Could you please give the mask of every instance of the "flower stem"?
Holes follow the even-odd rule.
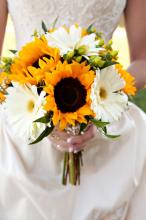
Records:
[[[80,184],[80,174],[81,166],[83,165],[82,162],[82,151],[80,151],[76,153],[72,152],[65,152],[64,157],[63,173],[62,178],[62,184],[65,185],[67,184],[68,177],[69,177],[69,181],[71,185],[77,185],[77,183]]]
[[[69,180],[72,185],[75,185],[76,184],[75,171],[75,160],[74,162],[75,156],[73,152],[69,152]]]
[[[67,180],[68,170],[68,152],[65,152],[64,156],[64,160],[63,171],[62,180],[62,184],[65,185],[67,184]]]

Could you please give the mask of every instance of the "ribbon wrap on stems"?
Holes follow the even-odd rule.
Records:
[[[63,174],[62,177],[62,184],[64,185],[68,184],[67,183],[69,177],[69,182],[71,185],[75,185],[80,184],[80,174],[81,166],[83,166],[82,153],[83,150],[81,150],[77,152],[74,151],[66,152],[65,151],[64,156]],[[68,133],[75,136],[75,135],[79,135],[80,131],[80,127],[77,125],[78,126],[70,127],[69,127],[66,129],[67,133]]]

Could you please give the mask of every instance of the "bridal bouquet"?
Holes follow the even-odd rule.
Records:
[[[108,138],[115,138],[119,137],[108,133],[107,126],[114,121],[119,120],[123,112],[126,111],[128,104],[128,95],[134,95],[136,90],[134,78],[127,72],[122,67],[118,62],[118,52],[112,49],[112,41],[105,43],[100,33],[96,32],[96,29],[91,25],[87,28],[83,28],[77,25],[73,25],[69,28],[64,26],[48,30],[43,22],[44,35],[36,32],[33,36],[33,40],[25,45],[20,51],[10,51],[14,54],[13,58],[2,58],[1,67],[3,71],[0,75],[0,100],[8,115],[8,120],[17,134],[26,139],[29,144],[36,144],[49,135],[55,127],[75,135],[76,134],[81,135],[87,129],[90,124],[94,124],[101,133]],[[64,153],[64,162],[62,183],[66,185],[68,178],[71,184],[75,185],[80,182],[80,168],[82,164],[82,151],[76,152],[68,151]]]

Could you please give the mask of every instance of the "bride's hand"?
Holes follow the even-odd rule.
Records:
[[[68,133],[64,131],[60,131],[59,129],[55,128],[54,130],[48,137],[52,143],[56,146],[56,148],[63,152],[67,151],[72,151],[77,152],[83,149],[88,145],[86,144],[96,136],[97,130],[95,126],[94,125],[90,125],[87,129],[83,134],[74,136],[69,134]]]

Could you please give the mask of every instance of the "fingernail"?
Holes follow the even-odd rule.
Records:
[[[69,152],[73,152],[73,148],[71,147],[69,147]]]
[[[67,143],[71,143],[72,141],[71,137],[70,139],[69,137],[67,140]]]

